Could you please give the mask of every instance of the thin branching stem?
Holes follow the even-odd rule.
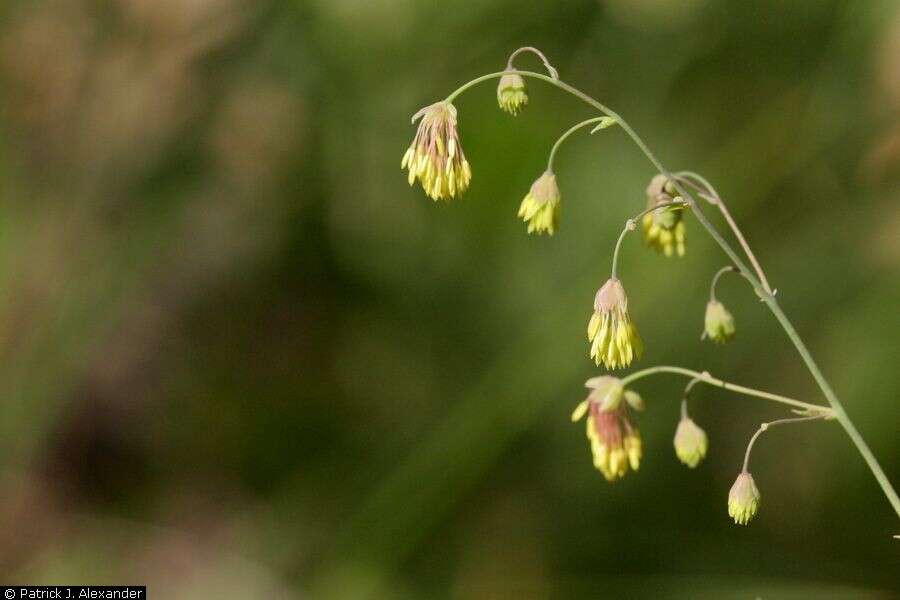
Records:
[[[825,415],[820,414],[810,416],[780,419],[769,422],[762,423],[759,428],[750,439],[746,450],[742,469],[742,473],[747,473],[748,469],[749,459],[751,451],[758,437],[771,426],[818,420],[825,418]]]
[[[687,205],[687,202],[682,200],[672,200],[657,204],[644,210],[627,220],[618,238],[614,249],[611,272],[611,279],[617,279],[617,267],[620,248],[627,233],[634,230],[638,221],[645,215],[653,211],[665,209],[667,207],[676,206],[683,207]]]
[[[554,79],[558,80],[559,76],[557,71],[551,64],[545,55],[537,48],[528,46],[519,48],[512,53],[508,60],[507,69],[511,71],[514,67],[514,61],[517,56],[525,52],[530,52],[539,57],[550,76]]]
[[[547,170],[552,172],[554,160],[559,148],[565,140],[578,130],[591,124],[601,122],[606,117],[597,117],[585,120],[573,126],[566,131],[557,139],[552,148],[548,160],[548,165]]]
[[[695,217],[754,289],[773,314],[795,347],[831,407],[833,414],[857,448],[873,474],[896,513],[900,518],[900,498],[869,447],[850,419],[837,396],[826,379],[801,338],[771,292],[754,271],[749,268],[728,242],[708,220],[697,202],[693,201],[690,206]],[[658,171],[670,181],[681,196],[690,201],[693,197],[679,179],[675,177],[664,166],[641,138],[622,117],[589,95],[558,79],[535,72],[506,70],[505,73],[517,73],[522,76],[545,81],[578,98],[595,109],[616,120],[621,127]],[[482,82],[501,77],[505,72],[501,71],[480,76],[460,86],[445,99],[450,103],[466,90]],[[728,214],[727,221],[733,221]]]
[[[808,411],[831,414],[830,408],[823,406],[804,402],[791,398],[739,385],[714,377],[709,372],[700,372],[676,366],[661,365],[639,370],[622,378],[621,383],[625,386],[648,376],[663,373],[677,374],[693,378],[696,381],[719,387],[736,393],[765,399]]]
[[[736,271],[735,267],[728,265],[721,268],[714,276],[711,282],[710,287],[710,301],[716,301],[715,291],[718,281],[725,273],[732,272]]]

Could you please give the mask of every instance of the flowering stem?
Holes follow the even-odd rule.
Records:
[[[554,144],[549,155],[547,171],[553,172],[553,164],[557,151],[564,141],[576,131],[586,126],[603,120],[606,117],[595,117],[581,122],[573,126],[561,135]]]
[[[514,59],[520,54],[524,52],[531,52],[538,56],[543,63],[548,72],[553,79],[558,80],[559,76],[557,71],[542,52],[536,48],[532,47],[521,47],[513,52],[508,59],[507,69],[512,71]]]
[[[693,378],[694,380],[742,394],[761,398],[791,406],[819,414],[831,414],[831,409],[824,406],[808,403],[787,397],[731,383],[714,377],[707,372],[700,372],[676,366],[656,366],[633,372],[620,380],[623,386],[648,376],[661,373],[670,373],[682,375]]]
[[[671,206],[678,206],[682,207],[688,204],[685,200],[673,200],[671,201],[661,202],[644,210],[627,220],[617,240],[614,251],[613,256],[611,274],[611,279],[616,279],[618,258],[621,245],[627,233],[635,229],[637,221],[647,214],[658,209],[662,209]]]
[[[710,288],[710,301],[716,301],[715,290],[717,283],[721,276],[728,272],[732,272],[736,271],[735,267],[728,265],[719,270],[714,276],[711,283]]]
[[[742,473],[747,473],[750,454],[754,444],[759,436],[771,426],[817,420],[825,418],[823,414],[809,416],[781,419],[761,424],[759,428],[750,439],[746,450],[742,469]]]
[[[742,274],[751,284],[776,318],[795,347],[831,407],[831,411],[855,445],[870,469],[896,513],[900,518],[900,498],[865,441],[852,422],[803,341],[773,295],[762,282],[765,276],[758,277],[747,266],[731,246],[708,220],[697,202],[691,202],[691,210],[700,223]],[[686,199],[692,198],[680,181],[668,171],[640,137],[621,116],[587,94],[560,80],[538,73],[526,71],[506,71],[506,73],[515,72],[522,76],[543,80],[576,97],[594,108],[615,119],[657,170],[671,181],[678,192]],[[467,82],[449,95],[445,101],[451,102],[463,92],[481,82],[501,77],[505,72],[497,72],[484,75]],[[740,238],[746,252],[749,247],[741,235]],[[727,220],[732,221],[726,209],[723,213]],[[818,410],[823,409],[814,405],[807,405]],[[797,404],[792,399],[788,404]],[[723,204],[719,202],[720,210]],[[750,261],[755,263],[755,257]]]
[[[702,176],[694,172],[688,171],[682,171],[674,175],[701,192],[700,187],[691,182],[691,178],[700,183],[707,190],[710,195],[702,195],[709,201],[720,209],[724,218],[728,224],[752,265],[766,292],[773,294],[771,287],[761,266],[746,240],[737,224],[731,215],[726,205],[710,182]]]

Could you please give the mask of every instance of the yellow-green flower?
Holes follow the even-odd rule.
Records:
[[[642,219],[642,231],[645,244],[659,253],[669,257],[674,255],[683,256],[685,252],[685,226],[682,207],[667,207],[647,213]],[[670,202],[675,200],[670,192],[675,193],[667,184],[667,179],[663,174],[657,174],[651,181],[646,190],[649,209],[661,203]]]
[[[622,403],[623,389],[619,380],[612,377],[600,377],[589,380],[586,385],[592,389],[587,399],[578,405],[572,415],[572,422],[577,421],[586,415],[586,434],[590,444],[594,465],[608,481],[614,481],[625,476],[629,469],[637,471],[642,457],[642,444],[639,431],[629,420],[627,404]]]
[[[434,200],[448,200],[462,195],[468,187],[471,179],[471,170],[462,149],[457,128],[457,110],[450,102],[441,101],[421,109],[413,117],[412,122],[421,119],[415,137],[402,159],[401,167],[409,170],[408,181],[412,186],[418,178],[427,195]]]
[[[543,173],[533,184],[521,203],[517,215],[526,222],[528,233],[547,233],[552,236],[558,227],[559,215],[560,193],[554,172],[548,170]]]
[[[620,280],[611,278],[597,292],[594,302],[594,311],[587,328],[588,338],[591,343],[590,355],[598,366],[602,364],[610,369],[625,367],[631,364],[632,360],[640,357],[643,351],[643,343],[634,324],[632,323],[627,310],[627,297]]]
[[[695,468],[706,456],[708,445],[708,441],[707,436],[703,429],[696,425],[694,421],[687,416],[683,416],[677,427],[674,439],[674,445],[676,454],[679,460],[690,468]]]
[[[717,300],[710,300],[707,305],[705,316],[705,324],[703,337],[708,337],[716,343],[724,343],[732,339],[735,334],[735,325],[733,315]]]
[[[734,520],[736,524],[745,525],[749,523],[758,511],[760,503],[760,494],[750,473],[744,471],[738,476],[729,493],[728,502],[728,510],[729,514]]]
[[[497,95],[498,103],[501,109],[515,116],[527,105],[528,99],[524,79],[517,73],[512,73],[506,72],[500,79],[497,90]]]

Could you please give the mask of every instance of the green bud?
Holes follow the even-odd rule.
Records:
[[[512,115],[517,115],[524,107],[528,101],[524,79],[517,73],[505,73],[500,79],[497,90],[497,97],[500,108]]]
[[[758,511],[761,496],[750,473],[746,472],[742,472],[737,478],[729,493],[728,502],[728,508],[729,514],[734,520],[736,524],[745,525],[749,523]]]
[[[702,337],[707,337],[717,343],[724,343],[732,339],[735,334],[735,326],[734,319],[731,313],[726,309],[722,303],[716,300],[710,300],[706,308],[704,333]]]
[[[678,459],[684,464],[691,468],[695,468],[706,456],[708,445],[708,441],[707,436],[703,429],[696,425],[694,421],[688,417],[683,417],[678,425],[674,438],[674,446]]]

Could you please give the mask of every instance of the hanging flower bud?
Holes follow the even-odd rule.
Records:
[[[546,233],[553,235],[558,226],[559,216],[560,193],[554,172],[548,170],[543,173],[533,184],[521,203],[517,215],[526,222],[528,233]]]
[[[724,343],[732,339],[735,334],[735,325],[733,315],[717,300],[710,300],[706,308],[704,333],[702,337],[708,337],[716,343]]]
[[[414,139],[402,159],[401,167],[409,170],[408,182],[412,186],[418,178],[427,195],[434,200],[448,200],[462,195],[467,189],[471,179],[471,170],[462,149],[457,129],[457,110],[451,103],[442,101],[423,108],[413,116],[413,122],[421,119]]]
[[[694,421],[687,416],[683,416],[678,424],[674,438],[674,444],[676,455],[681,462],[691,468],[694,468],[705,458],[708,446],[708,441],[707,436],[703,429],[696,425]]]
[[[734,520],[736,524],[747,525],[758,512],[760,501],[760,494],[756,486],[751,474],[745,471],[738,476],[729,493],[728,504],[728,510],[729,514]]]
[[[608,481],[614,481],[626,475],[629,469],[638,470],[642,456],[642,444],[639,432],[629,419],[627,406],[621,402],[623,395],[623,389],[618,379],[606,376],[591,379],[585,384],[592,390],[587,399],[578,405],[572,415],[573,422],[577,421],[587,414],[586,433],[591,447],[594,465]]]
[[[506,72],[500,79],[497,90],[497,97],[500,108],[512,115],[516,115],[527,105],[528,99],[524,80],[518,73],[510,72]]]
[[[588,338],[591,343],[590,355],[598,366],[602,364],[611,370],[630,365],[633,359],[640,358],[643,350],[642,341],[627,312],[627,297],[623,287],[619,280],[610,278],[597,292],[594,302],[594,312],[588,324]]]
[[[645,244],[657,252],[669,257],[675,254],[682,257],[685,252],[685,227],[682,207],[668,207],[645,214],[642,220],[642,231]],[[676,200],[673,196],[674,190],[664,175],[658,173],[651,181],[646,190],[648,208],[654,207],[659,204]]]

